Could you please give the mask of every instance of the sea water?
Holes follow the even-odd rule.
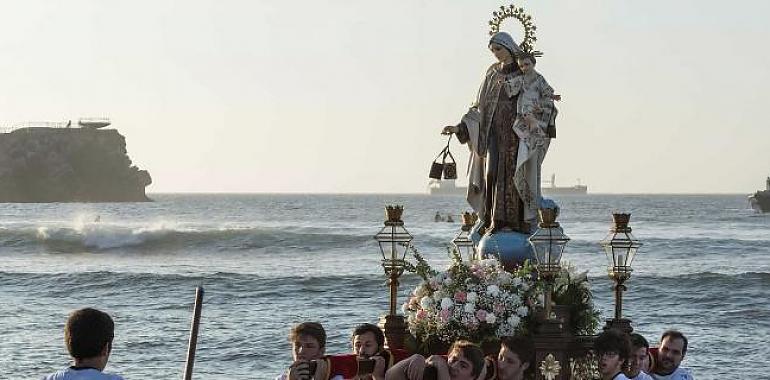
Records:
[[[196,379],[273,379],[291,360],[287,334],[292,324],[303,321],[321,321],[328,332],[327,353],[345,353],[350,350],[349,335],[354,324],[374,322],[387,311],[388,298],[377,245],[371,237],[381,228],[386,204],[403,204],[405,226],[414,236],[414,244],[436,269],[449,263],[446,248],[460,227],[457,223],[434,222],[435,212],[458,215],[468,208],[462,197],[414,195],[205,195],[157,194],[152,203],[56,204],[0,204],[0,379],[36,379],[68,364],[62,329],[69,311],[92,306],[109,312],[117,323],[114,347],[107,370],[129,378],[180,379],[184,367],[195,286],[206,288],[195,367]],[[677,327],[691,339],[684,365],[693,369],[697,379],[754,378],[766,367],[770,343],[770,217],[749,210],[745,195],[591,195],[559,197],[562,210],[559,220],[571,239],[563,257],[589,273],[596,301],[605,318],[613,315],[612,285],[606,275],[606,259],[598,243],[609,230],[612,211],[631,211],[634,234],[643,242],[624,299],[624,316],[631,318],[635,329],[655,344],[663,330]],[[418,279],[407,275],[399,293],[402,301]]]

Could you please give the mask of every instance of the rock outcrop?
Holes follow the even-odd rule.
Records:
[[[144,190],[152,181],[148,172],[133,166],[126,150],[125,138],[114,129],[70,128],[22,128],[9,133],[0,133],[0,202],[126,202],[149,201]]]

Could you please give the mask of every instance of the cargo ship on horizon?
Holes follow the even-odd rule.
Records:
[[[757,211],[765,213],[770,213],[770,176],[766,180],[766,189],[758,191],[748,197],[751,207]]]
[[[465,195],[467,192],[467,186],[457,186],[455,180],[439,180],[431,179],[428,186],[428,191],[430,195]],[[587,186],[581,184],[579,179],[577,185],[566,187],[561,187],[555,186],[555,174],[552,174],[550,181],[543,181],[550,186],[542,186],[542,192],[544,196],[565,195],[587,195]]]

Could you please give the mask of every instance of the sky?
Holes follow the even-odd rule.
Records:
[[[443,126],[457,123],[475,96],[484,71],[495,60],[487,48],[490,13],[507,2],[483,0],[410,1],[160,0],[41,0],[1,1],[0,6],[0,126],[29,121],[57,121],[107,115],[126,140],[131,160],[154,177],[148,192],[267,192],[360,193],[425,192],[430,162],[446,142],[439,132]],[[558,185],[587,184],[591,193],[750,193],[762,187],[770,171],[770,123],[766,122],[770,81],[769,25],[770,1],[653,0],[643,1],[591,0],[515,1],[533,17],[537,30],[536,49],[545,52],[536,67],[561,96],[558,131],[543,165],[544,177],[555,172]],[[452,150],[465,172],[467,148],[453,141]],[[518,41],[523,33],[515,20],[502,25]]]

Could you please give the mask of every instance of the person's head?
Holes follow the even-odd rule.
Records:
[[[65,338],[65,344],[70,355],[77,363],[85,360],[89,360],[96,364],[101,371],[106,365],[110,353],[112,349],[112,342],[114,338],[114,323],[111,317],[107,314],[101,311],[91,308],[85,308],[74,311],[70,314],[65,326],[64,334]]]
[[[651,367],[650,358],[648,352],[649,348],[649,344],[645,338],[639,334],[635,333],[630,334],[631,350],[629,361],[629,369],[627,373],[630,377],[637,377],[641,371],[648,373]]]
[[[511,380],[518,380],[523,379],[525,372],[532,368],[532,364],[535,360],[535,353],[534,346],[531,340],[523,337],[504,337],[501,341],[501,348],[498,355],[497,363],[497,367],[500,379]]]
[[[320,323],[314,322],[304,322],[294,326],[290,331],[289,340],[292,344],[292,352],[294,360],[313,360],[321,358],[324,356],[326,341],[326,334],[324,329]]]
[[[630,351],[630,341],[628,335],[612,328],[599,334],[594,343],[594,348],[597,354],[599,362],[599,371],[603,378],[611,378],[622,370],[624,363],[629,359]]]
[[[482,350],[476,345],[467,341],[459,340],[452,345],[448,353],[447,361],[451,380],[473,380],[477,378],[481,372],[484,366],[484,355]]]
[[[686,354],[688,342],[687,338],[680,332],[676,330],[668,330],[663,333],[661,339],[658,351],[658,358],[657,362],[658,368],[658,372],[665,374],[671,373],[678,368]]]
[[[502,32],[498,32],[491,37],[488,46],[499,62],[510,62],[521,50],[508,33]]]
[[[356,326],[351,338],[352,341],[353,351],[357,356],[367,358],[381,351],[384,347],[384,335],[381,329],[375,325],[366,323]]]
[[[518,55],[516,59],[518,66],[522,73],[526,74],[533,70],[536,64],[536,60],[534,56],[529,54]]]

